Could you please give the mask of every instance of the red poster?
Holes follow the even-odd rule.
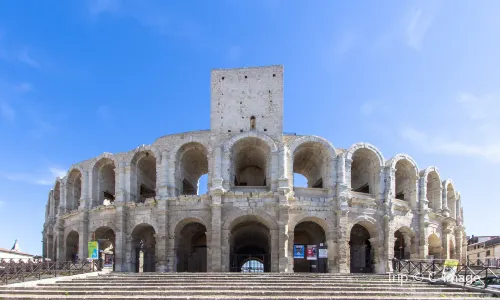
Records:
[[[317,246],[315,245],[307,245],[306,256],[307,260],[317,260]]]

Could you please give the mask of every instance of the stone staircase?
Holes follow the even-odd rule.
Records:
[[[310,299],[474,299],[492,296],[484,293],[466,291],[462,289],[413,281],[401,283],[389,280],[389,276],[377,275],[331,274],[296,274],[262,273],[258,274],[224,273],[111,273],[103,275],[69,280],[60,280],[54,283],[39,284],[33,287],[18,287],[0,286],[0,300],[7,299],[212,299],[281,299],[285,300]]]

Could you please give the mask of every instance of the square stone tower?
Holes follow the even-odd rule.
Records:
[[[211,130],[219,136],[224,136],[238,134],[242,132],[254,131],[265,134],[276,140],[280,140],[283,130],[283,66],[267,66],[263,67],[257,67],[230,69],[216,69],[211,71]]]

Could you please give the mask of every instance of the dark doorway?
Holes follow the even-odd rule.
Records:
[[[314,222],[306,221],[307,222],[302,222],[295,226],[294,233],[294,272],[301,272],[324,273],[328,272],[328,259],[321,254],[326,253],[326,243],[325,232],[321,226]],[[313,253],[313,257],[308,256],[308,252]],[[316,247],[316,251],[312,251],[313,247]]]
[[[405,248],[404,237],[403,233],[399,230],[397,230],[394,234],[395,241],[394,244],[394,257],[398,259],[405,259],[410,258],[405,256],[405,252],[407,252]]]
[[[366,228],[358,224],[357,224],[352,227],[350,237],[350,269],[351,273],[370,273],[373,271],[372,254],[372,249],[370,241],[370,234]]]
[[[230,265],[231,272],[269,272],[271,268],[270,259],[270,230],[264,225],[255,221],[244,221],[233,227],[231,231],[231,237],[230,242],[231,248]]]
[[[206,227],[199,223],[194,222],[186,225],[182,228],[177,236],[177,272],[207,272],[207,254]]]
[[[156,268],[155,253],[156,242],[155,241],[155,230],[151,225],[147,224],[140,224],[133,229],[132,236],[133,240],[132,242],[135,249],[135,271],[140,273],[145,272],[155,272]]]

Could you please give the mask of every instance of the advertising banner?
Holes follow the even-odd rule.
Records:
[[[305,246],[303,245],[294,245],[294,258],[301,258],[303,259],[305,254],[304,251]]]
[[[306,254],[307,260],[317,260],[317,246],[315,245],[307,245],[307,249]]]
[[[319,249],[318,250],[318,258],[326,258],[328,257],[327,250],[328,249],[321,248]]]
[[[96,241],[92,241],[88,242],[88,249],[89,259],[96,259],[100,258],[97,256],[99,255],[98,242]]]

